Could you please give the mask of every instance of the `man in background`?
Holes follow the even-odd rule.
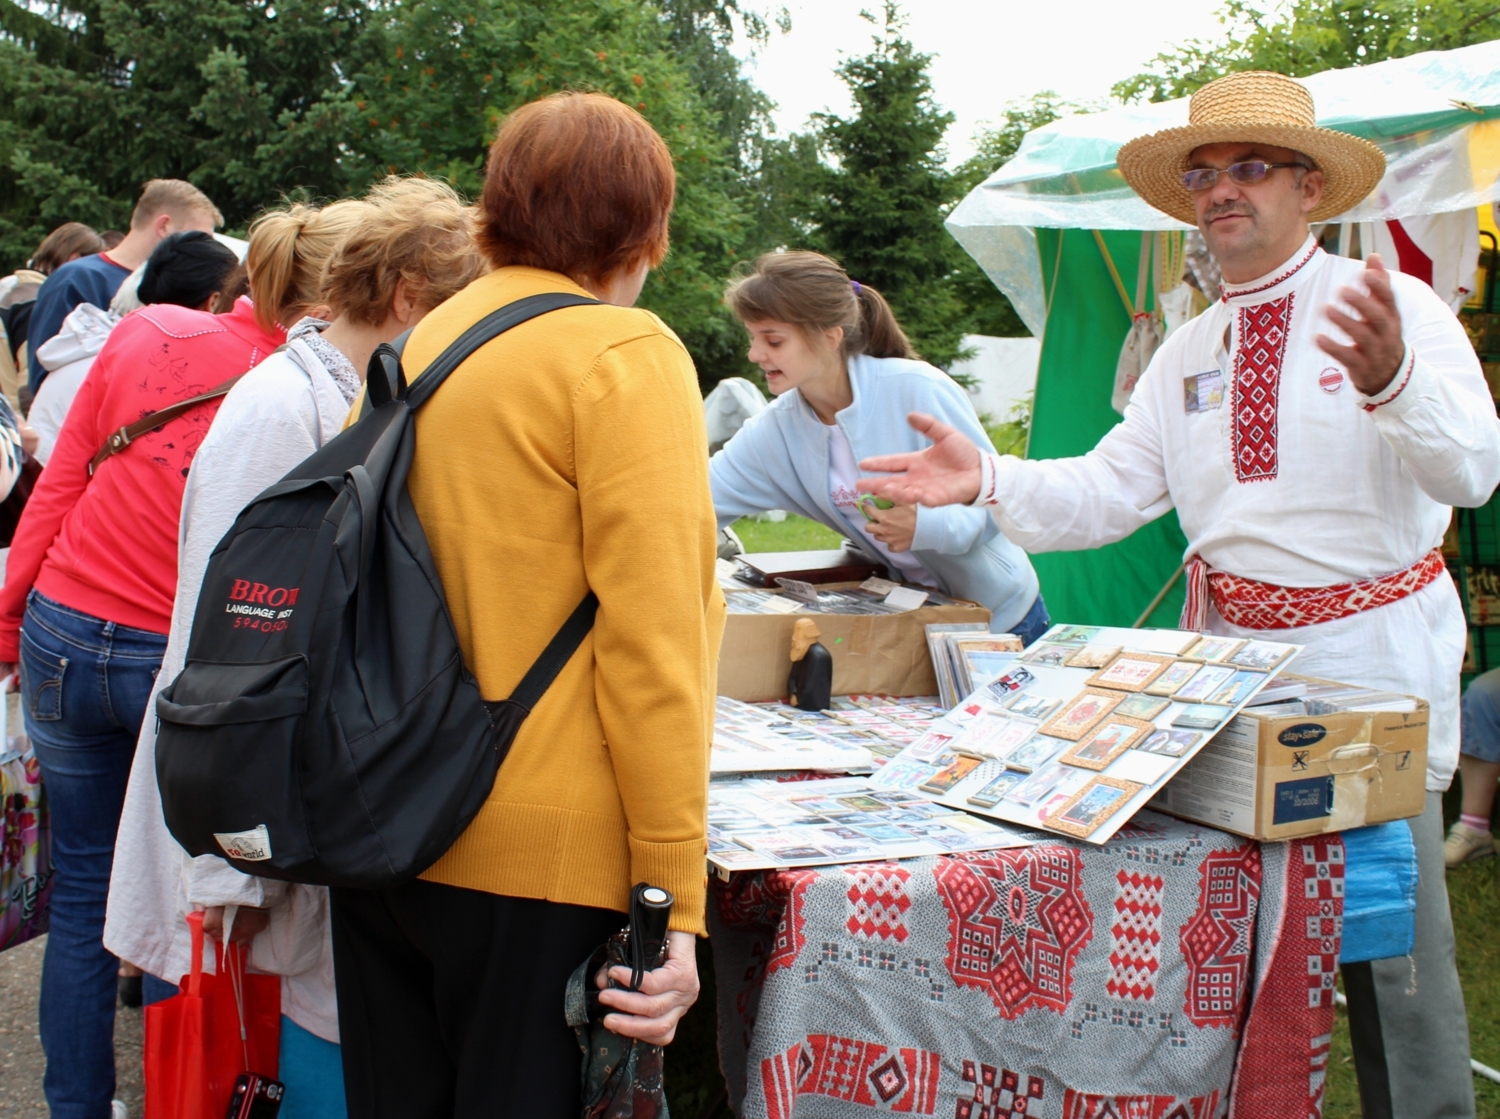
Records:
[[[39,347],[57,333],[67,315],[82,302],[106,309],[124,279],[146,262],[155,246],[168,235],[192,229],[210,233],[223,224],[222,214],[202,191],[183,180],[157,179],[146,182],[132,215],[129,231],[115,248],[73,260],[54,271],[39,290],[28,331],[28,380],[33,394],[48,373],[35,356]]]

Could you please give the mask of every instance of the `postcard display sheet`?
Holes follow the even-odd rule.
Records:
[[[734,871],[882,861],[940,854],[1029,846],[1031,840],[1004,825],[935,803],[930,797],[897,789],[876,789],[865,776],[804,781],[714,780],[709,789],[709,862],[723,874]]]
[[[838,725],[819,715],[813,722],[796,718],[802,713],[782,705],[755,705],[717,696],[710,771],[713,775],[778,771],[814,770],[841,773],[868,773],[874,768],[874,754],[859,741],[822,732],[821,726]]]
[[[1213,637],[1181,631],[1057,625],[1012,661],[1007,671],[972,694],[869,779],[877,789],[924,794],[946,806],[1033,828],[1043,828],[1097,844],[1105,843],[1294,658],[1301,646]]]

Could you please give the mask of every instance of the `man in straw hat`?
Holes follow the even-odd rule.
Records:
[[[1417,279],[1322,252],[1308,229],[1363,200],[1385,172],[1382,152],[1362,139],[1316,127],[1311,96],[1299,83],[1278,74],[1250,72],[1215,80],[1192,97],[1188,125],[1136,139],[1119,150],[1118,167],[1131,186],[1156,208],[1198,227],[1223,271],[1222,300],[1168,337],[1142,377],[1122,421],[1086,456],[1042,462],[981,453],[958,432],[923,415],[910,420],[935,443],[924,452],[865,460],[862,467],[891,476],[861,480],[860,488],[905,504],[987,504],[1007,537],[1033,552],[1093,548],[1119,540],[1175,507],[1188,540],[1185,627],[1241,637],[1266,634],[1307,647],[1295,665],[1302,672],[1428,698],[1431,704],[1426,813],[1411,822],[1421,871],[1413,955],[1344,969],[1365,1116],[1473,1116],[1467,1028],[1444,881],[1440,798],[1453,776],[1458,750],[1458,684],[1466,634],[1460,603],[1438,550],[1454,506],[1479,506],[1500,482],[1500,424],[1475,355],[1452,311]]]

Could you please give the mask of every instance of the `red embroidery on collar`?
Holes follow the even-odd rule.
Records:
[[[1239,310],[1239,338],[1235,356],[1235,373],[1233,391],[1233,451],[1237,480],[1242,483],[1276,478],[1278,473],[1278,421],[1279,385],[1293,305],[1293,293],[1284,297]]]
[[[1315,243],[1299,261],[1281,275],[1253,289],[1239,290],[1229,290],[1226,286],[1221,284],[1221,298],[1227,303],[1231,297],[1239,297],[1253,295],[1270,289],[1285,281],[1305,266],[1318,252],[1319,246]]]

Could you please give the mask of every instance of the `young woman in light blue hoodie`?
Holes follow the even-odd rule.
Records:
[[[985,510],[960,506],[879,508],[856,490],[857,462],[872,454],[921,449],[926,443],[905,420],[913,410],[936,415],[982,447],[991,445],[965,393],[945,372],[919,360],[885,300],[871,287],[854,282],[834,260],[812,252],[782,252],[762,255],[751,272],[730,284],[725,300],[751,333],[750,360],[760,365],[775,401],[714,455],[710,464],[712,492],[721,529],[743,515],[784,508],[824,524],[888,565],[899,578],[986,606],[992,613],[991,631],[1016,633],[1030,644],[1050,623],[1028,555],[1002,536]]]

